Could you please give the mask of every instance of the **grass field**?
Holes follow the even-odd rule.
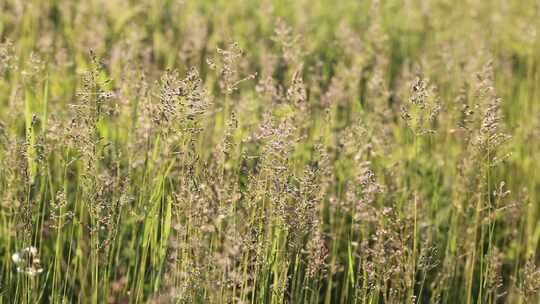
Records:
[[[39,303],[326,303],[540,303],[540,64],[540,2],[536,0],[320,0],[0,0],[0,304]]]

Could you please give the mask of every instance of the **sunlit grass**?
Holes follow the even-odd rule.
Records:
[[[536,1],[284,1],[68,0],[32,1],[6,0],[0,3],[0,303],[539,303],[540,271],[538,267],[540,162],[540,38],[540,8]]]

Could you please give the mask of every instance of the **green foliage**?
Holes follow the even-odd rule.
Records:
[[[0,1],[0,303],[493,303],[539,303],[540,179],[540,52],[540,7],[537,0],[507,1],[458,0],[364,1],[98,0]]]

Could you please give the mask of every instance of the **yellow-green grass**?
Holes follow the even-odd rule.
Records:
[[[539,303],[540,177],[540,51],[540,6],[538,1],[420,0],[401,1],[139,0],[2,0],[0,8],[0,303]]]

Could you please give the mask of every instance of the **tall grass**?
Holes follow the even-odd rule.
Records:
[[[540,6],[536,0],[510,1],[456,0],[412,1],[260,1],[2,0],[0,8],[0,303],[539,303],[540,163]]]

